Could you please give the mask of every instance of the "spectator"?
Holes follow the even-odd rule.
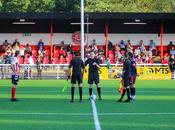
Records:
[[[155,55],[156,55],[157,51],[156,50],[156,45],[154,41],[152,40],[150,40],[150,44],[149,45],[150,51],[152,51],[152,54]]]
[[[111,41],[108,41],[108,50],[112,50],[113,49],[113,45]]]
[[[145,53],[146,49],[144,44],[143,41],[144,40],[140,40],[139,44],[139,48],[141,53]]]
[[[140,50],[138,46],[134,51],[134,55],[136,59],[140,54]]]
[[[3,51],[4,53],[9,44],[7,40],[6,39],[3,43],[2,49],[2,53]]]
[[[14,43],[13,41],[12,47],[17,46],[19,47],[20,45],[19,41],[17,40],[19,39],[15,39]]]
[[[129,53],[129,52],[133,53],[133,48],[129,39],[128,42],[126,46],[127,53]]]
[[[72,45],[70,43],[67,47],[67,56],[69,54],[73,54]]]
[[[15,52],[20,50],[20,42],[19,44],[18,39],[15,39],[15,40],[12,46],[12,51],[14,55],[15,53]]]
[[[98,56],[98,48],[96,43],[95,42],[92,46],[92,50],[95,54],[95,56]]]
[[[169,52],[173,46],[174,48],[173,42],[171,40],[168,46]]]
[[[23,57],[24,60],[25,51],[25,48],[22,46],[20,46],[20,56]]]
[[[175,55],[174,45],[170,50],[170,55]]]
[[[119,43],[120,49],[125,51],[126,50],[126,46],[123,40],[121,40],[120,45]]]
[[[28,54],[32,51],[30,46],[28,42],[26,45],[25,52],[26,53]]]
[[[168,64],[168,60],[167,56],[164,56],[161,60],[161,64],[164,64],[162,65]]]
[[[41,38],[38,43],[38,50],[42,52],[43,50],[44,52],[44,43]]]

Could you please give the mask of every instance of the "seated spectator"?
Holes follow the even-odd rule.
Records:
[[[15,52],[20,50],[20,44],[16,38],[15,41],[12,45],[12,51],[14,55],[15,53]]]
[[[73,54],[72,45],[73,44],[69,44],[67,47],[67,56],[69,54]]]
[[[156,55],[157,51],[156,50],[156,45],[154,41],[152,40],[150,40],[150,44],[149,45],[150,51],[152,51],[152,54],[155,55]]]
[[[19,41],[17,40],[19,39],[15,39],[14,43],[13,41],[12,47],[17,46],[19,47],[20,45]]]
[[[134,51],[134,57],[137,58],[140,54],[140,50],[138,46]]]
[[[146,49],[144,44],[143,41],[144,40],[140,40],[139,44],[139,48],[141,53],[145,53]]]
[[[126,50],[126,46],[123,40],[121,40],[120,44],[119,42],[120,49],[125,51]]]
[[[98,56],[98,48],[96,43],[95,42],[92,46],[92,51],[94,51],[95,55]]]
[[[58,54],[66,56],[66,52],[62,46],[60,49],[60,53]]]
[[[20,55],[24,60],[25,52],[25,48],[22,46],[20,46]]]
[[[126,46],[126,51],[129,52],[133,53],[133,48],[129,39],[128,42]]]
[[[25,49],[25,53],[29,54],[32,50],[29,44],[27,42]]]
[[[112,50],[113,49],[113,45],[111,41],[108,41],[108,50]]]
[[[170,50],[170,55],[175,55],[174,45]]]
[[[1,52],[2,51],[4,53],[9,44],[7,40],[6,39],[3,43]]]
[[[60,55],[60,64],[66,64],[67,63],[66,59],[64,55]]]
[[[13,53],[11,45],[8,45],[8,46],[5,51],[5,55],[10,56],[12,56]]]
[[[151,53],[153,53],[151,49],[149,47],[147,53],[148,56],[152,56],[153,54]]]
[[[161,61],[161,64],[166,65],[164,64],[168,64],[168,57],[166,56],[164,56]]]
[[[41,38],[38,43],[38,50],[42,51],[40,52],[44,51],[44,43]]]

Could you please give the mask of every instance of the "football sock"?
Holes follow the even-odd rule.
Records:
[[[123,93],[120,99],[118,100],[122,100],[125,94],[126,90],[125,88],[123,91]]]
[[[97,87],[97,90],[99,98],[101,98],[101,88],[99,87]]]
[[[71,87],[71,99],[73,102],[74,98],[74,93],[75,87]]]
[[[80,100],[82,100],[82,87],[79,87],[79,90]]]
[[[127,99],[130,100],[130,89],[128,88],[126,89],[127,93]]]
[[[89,88],[89,94],[91,97],[92,93],[92,88]]]
[[[12,93],[11,97],[12,95],[11,99],[16,99],[16,88],[14,87],[13,86],[11,91]]]

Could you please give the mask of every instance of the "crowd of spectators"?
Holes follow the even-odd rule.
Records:
[[[38,42],[37,47],[36,49],[32,49],[32,48],[28,42],[26,45],[21,45],[17,38],[15,39],[13,43],[9,43],[8,40],[5,40],[1,48],[0,63],[9,64],[10,60],[13,55],[17,50],[20,51],[21,58],[20,56],[19,60],[20,64],[65,64],[70,63],[71,59],[72,59],[74,51],[72,47],[72,44],[66,45],[65,45],[63,40],[58,47],[54,45],[53,52],[51,54],[50,49],[46,49],[44,43],[41,38]],[[125,56],[128,52],[129,52],[133,53],[136,60],[137,64],[141,64],[148,63],[146,64],[151,64],[155,63],[153,57],[156,57],[158,54],[158,50],[156,49],[156,45],[154,41],[150,40],[149,46],[145,46],[144,41],[140,40],[137,46],[132,44],[130,40],[126,41],[122,40],[118,43],[114,44],[113,43],[109,41],[108,46],[108,54],[107,58],[106,55],[105,48],[102,46],[96,46],[98,45],[95,39],[94,39],[91,44],[85,46],[85,60],[89,58],[91,50],[92,51],[94,51],[96,56],[100,59],[100,63],[104,64],[107,59],[111,64],[120,63],[122,63]],[[171,40],[168,46],[168,53],[164,55],[165,56],[161,59],[160,63],[165,64],[167,64],[169,55],[175,55],[175,51],[174,46],[172,41]]]

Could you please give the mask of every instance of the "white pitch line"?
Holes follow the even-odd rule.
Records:
[[[101,130],[101,128],[98,116],[96,105],[94,100],[92,99],[91,98],[91,103],[93,111],[93,114],[94,122],[96,130]]]
[[[12,113],[2,112],[4,113],[0,113],[0,115],[36,115],[51,116],[55,116],[53,115],[58,116],[92,116],[92,113],[28,113],[24,112],[24,113],[22,112],[20,113],[16,112]],[[175,112],[165,113],[153,113],[149,112],[151,113],[98,113],[99,116],[114,116],[118,115],[123,116],[129,115],[134,116],[139,116],[154,115],[175,115]],[[97,117],[98,119],[98,116]]]

